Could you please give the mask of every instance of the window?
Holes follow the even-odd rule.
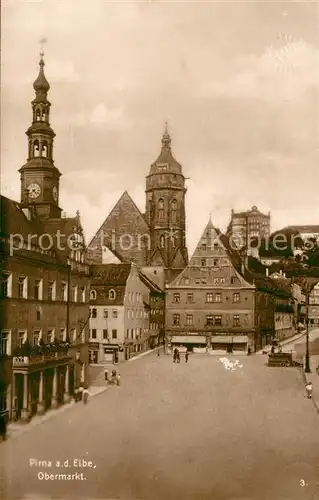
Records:
[[[174,293],[173,296],[173,303],[179,303],[180,301],[180,294],[178,293]]]
[[[206,314],[206,325],[209,326],[214,324],[213,320],[213,316],[212,314],[208,314],[207,316]]]
[[[76,328],[72,328],[71,330],[70,337],[70,341],[75,343],[77,339],[77,335]]]
[[[158,206],[158,213],[159,219],[163,219],[164,217],[164,201],[163,199],[159,199]]]
[[[202,278],[201,281],[201,283],[206,285],[207,283],[207,278]]]
[[[221,301],[221,295],[220,293],[216,293],[215,296],[215,301],[216,303],[220,303]]]
[[[108,317],[108,309],[104,309],[103,312],[103,316],[106,320]]]
[[[109,299],[115,300],[114,299],[116,298],[116,294],[115,289],[114,291],[113,289],[109,291]]]
[[[189,314],[187,314],[186,317],[186,325],[188,326],[192,326],[193,324],[193,315]]]
[[[91,332],[91,337],[92,339],[96,339],[97,337],[97,331],[96,329],[92,329]]]
[[[225,284],[225,278],[220,278],[220,284]]]
[[[221,326],[222,324],[222,317],[219,315],[215,315],[214,318],[214,325],[217,326]]]
[[[218,243],[214,243],[214,249],[215,251],[219,249],[219,247]]]
[[[135,310],[132,310],[131,313],[132,320],[133,319],[135,318]]]
[[[117,310],[113,310],[112,312],[112,316],[113,318],[117,318],[118,316],[118,311]]]
[[[201,259],[201,266],[204,267],[206,266],[206,259]]]
[[[48,300],[50,301],[54,301],[55,299],[55,282],[53,281],[49,281],[48,284]]]
[[[33,344],[34,346],[39,345],[40,337],[40,330],[35,330],[33,334]]]
[[[27,299],[28,283],[28,281],[26,277],[22,276],[20,278],[19,276],[18,287],[18,297],[21,298]]]
[[[195,280],[195,284],[200,284],[201,283],[201,279],[200,278],[196,278]]]
[[[41,318],[41,310],[38,309],[36,312],[36,319],[38,322]]]
[[[214,266],[218,266],[218,261],[219,263],[218,259],[214,259],[213,264]]]
[[[6,273],[6,272],[2,274],[1,285],[1,298],[2,298],[12,297],[12,273]]]
[[[96,292],[95,290],[91,290],[90,293],[90,300],[96,300]]]
[[[189,278],[187,277],[185,277],[184,280],[185,285],[188,285],[189,283]]]
[[[71,292],[71,299],[73,302],[77,302],[77,285],[72,285]]]
[[[213,293],[207,293],[206,296],[206,302],[212,303],[213,301]]]
[[[23,330],[19,330],[18,333],[17,346],[21,348],[25,341],[26,341],[27,335],[27,331]]]
[[[134,332],[133,328],[131,328],[131,338],[133,338]]]
[[[188,303],[192,303],[194,302],[194,298],[193,293],[188,293],[187,296],[187,301]]]
[[[165,237],[166,236],[162,235],[160,237],[160,247],[163,248],[165,247]]]
[[[61,282],[60,287],[60,300],[63,301],[67,301],[67,283],[65,282]]]
[[[178,326],[180,325],[180,315],[178,314],[174,314],[173,317],[173,325]]]
[[[108,329],[103,329],[103,339],[106,340],[108,339]]]
[[[238,293],[234,293],[233,296],[233,302],[236,303],[240,302],[240,294]]]
[[[176,222],[176,216],[177,204],[177,200],[175,199],[173,199],[171,205],[172,212],[171,213],[172,218],[172,222]]]
[[[86,299],[85,287],[80,287],[80,292],[81,302],[85,303]]]
[[[233,318],[233,326],[235,327],[239,327],[240,325],[240,319],[239,315],[234,315]]]
[[[94,319],[98,318],[97,317],[97,310],[96,308],[92,308],[91,313],[91,317]]]
[[[47,343],[53,343],[54,339],[54,329],[48,329],[47,334]]]
[[[43,286],[43,280],[41,279],[36,279],[34,285],[34,299],[37,300],[42,300]]]
[[[59,335],[60,333],[59,338],[59,340],[61,340],[65,341],[66,339],[66,328],[60,328]]]
[[[11,354],[11,345],[10,347],[11,339],[11,332],[7,331],[1,331],[0,334],[0,356],[9,355]]]
[[[112,339],[117,339],[117,329],[112,329]]]
[[[235,284],[237,280],[236,277],[231,277],[231,284]]]

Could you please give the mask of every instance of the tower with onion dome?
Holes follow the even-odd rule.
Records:
[[[44,74],[44,62],[43,51],[40,55],[39,68],[39,74],[33,85],[35,93],[35,97],[32,102],[32,122],[26,133],[28,140],[28,153],[27,162],[21,167],[19,171],[21,175],[21,203],[27,206],[32,204],[35,209],[37,216],[41,218],[57,218],[61,217],[61,208],[59,208],[59,179],[61,175],[60,171],[55,167],[53,157],[53,145],[55,134],[50,125],[50,110],[51,104],[48,100],[47,96],[50,86]]]

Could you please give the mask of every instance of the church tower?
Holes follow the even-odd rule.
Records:
[[[185,182],[185,178],[182,172],[182,166],[177,162],[173,156],[171,148],[171,138],[168,132],[167,125],[165,131],[162,137],[162,146],[160,154],[156,161],[151,165],[149,174],[146,179],[146,208],[145,217],[150,230],[151,247],[149,263],[150,266],[162,266],[168,270],[180,270],[184,269],[188,262],[188,257],[185,239],[186,231],[185,222],[185,195],[186,191]],[[165,274],[169,276],[169,272]]]
[[[47,96],[50,86],[44,74],[44,66],[43,53],[41,53],[39,64],[39,74],[33,85],[35,92],[35,97],[32,102],[32,123],[26,133],[28,140],[28,156],[26,164],[21,167],[19,171],[21,175],[21,204],[27,206],[33,206],[38,217],[43,218],[61,218],[61,210],[59,207],[59,179],[61,174],[54,164],[53,157],[53,143],[55,134],[49,124],[51,103],[48,101]]]

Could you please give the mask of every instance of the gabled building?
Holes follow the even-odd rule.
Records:
[[[164,292],[142,273],[134,263],[128,264],[116,264],[94,265],[91,268],[90,313],[90,359],[92,363],[99,363],[107,361],[113,361],[126,360],[139,353],[153,347],[158,344],[160,334],[163,338],[164,318],[164,307],[165,301]]]
[[[172,346],[180,345],[196,351],[223,349],[234,350],[247,350],[248,346],[255,349],[256,335],[254,309],[255,286],[249,282],[240,274],[241,262],[238,252],[232,249],[228,238],[224,235],[209,221],[192,256],[188,265],[172,283],[167,286],[166,315],[166,332],[168,344]]]
[[[89,304],[89,268],[86,262],[86,249],[79,214],[72,218],[62,217],[59,205],[59,185],[61,174],[53,162],[53,140],[55,135],[49,123],[50,105],[47,96],[50,87],[44,75],[44,62],[41,56],[39,74],[34,84],[35,98],[32,102],[32,123],[27,132],[28,140],[28,159],[20,170],[21,178],[21,201],[17,202],[1,196],[1,250],[0,357],[0,413],[5,414],[8,420],[28,421],[32,416],[64,403],[72,396],[75,386],[88,384],[88,326]]]
[[[171,138],[166,129],[163,135],[161,151],[156,161],[151,165],[149,174],[146,178],[146,205],[145,214],[141,213],[127,192],[122,195],[89,244],[88,249],[90,263],[97,265],[110,262],[110,258],[118,258],[120,262],[125,263],[133,262],[144,268],[148,268],[151,274],[160,275],[163,271],[165,283],[171,281],[187,265],[188,255],[185,240],[185,226],[186,222],[185,209],[185,196],[186,192],[185,181],[181,166],[173,156],[171,148]]]

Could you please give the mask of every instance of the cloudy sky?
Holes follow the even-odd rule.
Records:
[[[319,224],[318,100],[319,62],[318,3],[305,2],[227,1],[185,1],[109,2],[105,0],[5,0],[2,5],[2,194],[19,200],[19,168],[26,159],[27,139],[24,134],[31,121],[32,83],[37,75],[41,37],[47,37],[45,48],[46,75],[51,85],[50,99],[52,103],[51,124],[56,133],[54,156],[56,166],[62,171],[60,204],[70,216],[80,209],[87,238],[93,235],[123,191],[128,190],[140,209],[144,211],[144,183],[150,164],[157,158],[165,120],[169,122],[174,156],[182,163],[187,182],[188,242],[192,251],[211,212],[213,222],[223,230],[227,226],[231,208],[242,210],[256,205],[263,210],[272,212],[272,228],[277,229],[287,224]]]

